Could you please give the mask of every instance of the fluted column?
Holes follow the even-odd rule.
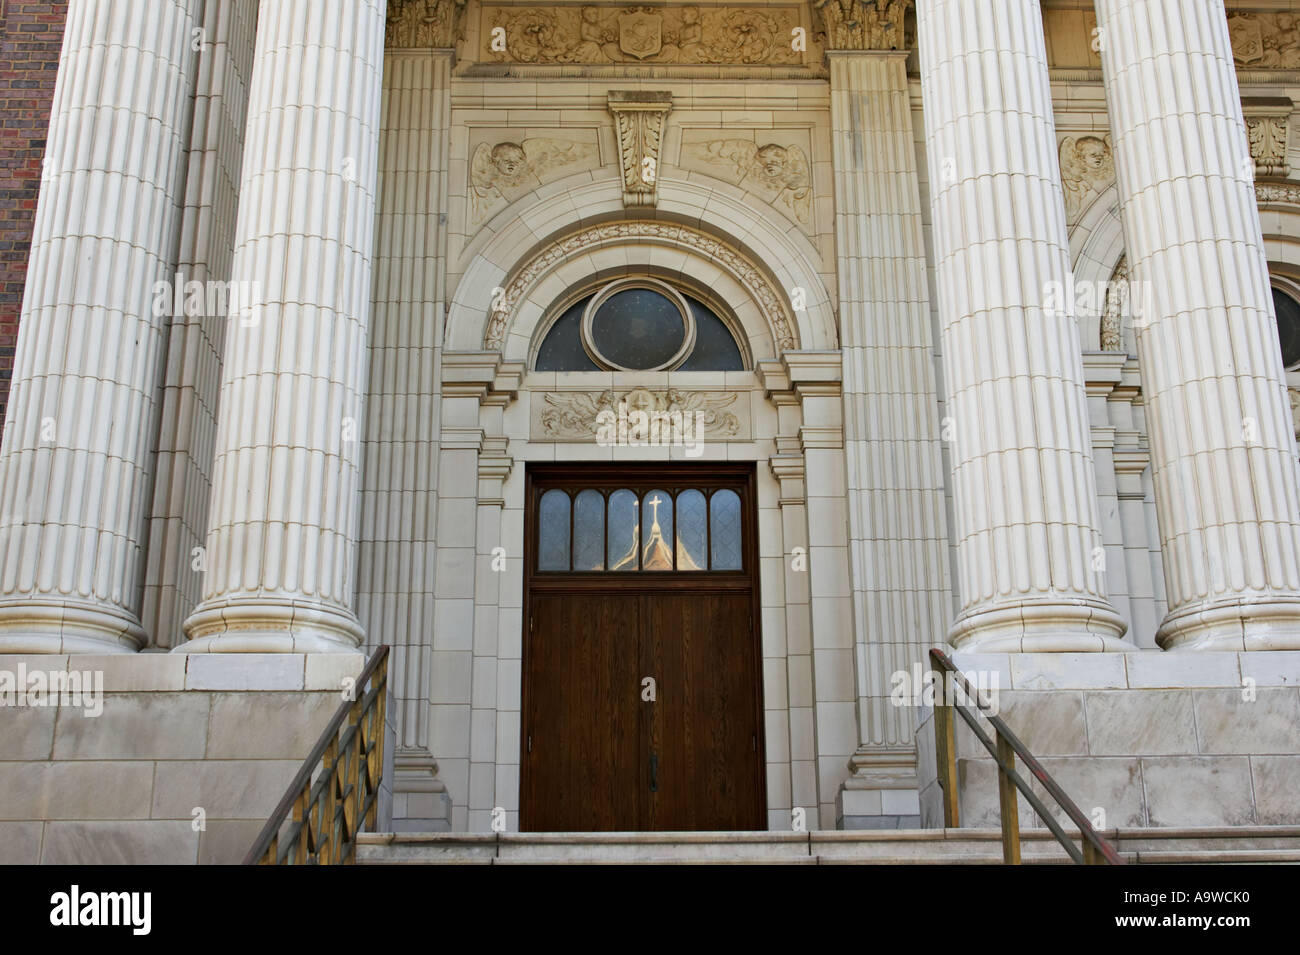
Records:
[[[430,724],[439,495],[441,322],[446,300],[447,197],[450,144],[452,53],[448,50],[390,49],[386,53],[380,160],[381,180],[375,254],[374,308],[369,338],[369,381],[357,609],[370,646],[389,644],[389,708],[396,730],[393,784],[393,815],[404,827],[430,829],[447,825],[449,800],[431,746]]]
[[[195,561],[206,535],[221,360],[227,315],[214,296],[212,308],[179,308],[168,302],[167,362],[162,390],[142,619],[152,646],[166,649],[184,641],[182,622],[202,598],[202,561]],[[199,62],[176,279],[184,288],[219,287],[229,281],[238,208],[238,192],[258,6],[249,0],[207,3],[204,11],[205,51]]]
[[[162,0],[149,4],[93,0],[75,0],[70,4],[47,144],[44,181],[35,221],[0,468],[0,652],[107,652],[136,650],[145,637],[140,622],[141,574],[150,487],[149,458],[155,434],[165,319],[155,306],[156,284],[171,281],[178,240],[185,156],[197,56],[191,33],[201,21],[204,0]]]
[[[951,618],[948,542],[931,308],[927,281],[917,151],[905,51],[829,52],[841,334],[844,363],[845,452],[847,467],[851,573],[857,654],[858,749],[850,763],[855,771],[840,804],[845,818],[860,814],[857,807],[880,804],[880,795],[849,795],[856,789],[897,788],[903,779],[915,787],[914,712],[891,703],[892,676],[924,661],[929,648],[943,645]]]
[[[1169,608],[1156,636],[1160,646],[1205,649],[1300,649],[1300,513],[1295,444],[1229,32],[1222,0],[1097,0],[1097,11],[1128,261],[1142,310],[1135,319]]]
[[[1069,278],[1068,245],[1039,0],[919,0],[918,22],[948,414],[945,430],[951,442],[955,522],[962,608],[949,637],[960,648],[988,651],[1125,650],[1124,623],[1107,602],[1102,583],[1096,495],[1076,320],[1061,299]]]
[[[369,319],[385,13],[383,0],[281,0],[263,4],[259,17],[232,279],[256,290],[256,308],[230,316],[222,375],[203,601],[185,623],[191,641],[178,650],[294,652],[355,651],[363,635],[354,612],[362,404],[366,385],[366,338]]]

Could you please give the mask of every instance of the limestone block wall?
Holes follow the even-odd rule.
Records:
[[[102,686],[102,713],[91,715],[98,707],[29,705],[0,707],[0,864],[234,864],[240,862],[341,701],[343,680],[358,677],[365,660],[360,654],[275,655],[149,654],[130,656],[0,655],[0,690],[21,674],[64,672],[95,673]],[[195,810],[204,810],[202,830]]]
[[[956,654],[953,661],[963,672],[981,674],[984,686],[997,679],[999,715],[1077,804],[1100,827],[1186,827],[1300,824],[1300,654],[1292,651],[1178,653],[1139,651],[1119,654]],[[999,826],[996,766],[964,722],[958,721],[958,769],[962,826]],[[936,777],[933,713],[930,708],[916,731],[920,756],[922,824],[928,827],[943,826],[941,796]],[[1022,797],[1019,801],[1021,827],[1043,826]],[[1055,804],[1034,784],[1049,806]]]

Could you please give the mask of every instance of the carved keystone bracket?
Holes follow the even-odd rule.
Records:
[[[1254,163],[1256,177],[1285,177],[1289,171],[1287,156],[1289,122],[1294,106],[1291,100],[1285,97],[1243,98],[1243,112],[1247,128],[1250,156]]]
[[[609,109],[614,118],[618,137],[620,162],[623,179],[623,197],[625,207],[652,207],[656,205],[660,152],[667,115],[672,110],[672,98],[670,92],[638,91],[611,91],[608,100]]]

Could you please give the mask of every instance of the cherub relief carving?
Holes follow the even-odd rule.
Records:
[[[798,145],[782,146],[772,142],[761,146],[751,140],[729,139],[693,144],[686,149],[701,160],[724,168],[723,177],[740,186],[756,193],[769,203],[782,205],[791,210],[797,220],[806,226],[811,224],[811,206],[812,194],[810,166],[805,152]]]
[[[470,225],[480,225],[497,209],[541,185],[543,176],[565,165],[595,161],[596,145],[549,138],[528,138],[519,143],[501,142],[491,146],[481,142],[472,155],[470,174]]]
[[[1114,162],[1109,138],[1087,135],[1076,138],[1068,137],[1062,143],[1060,149],[1060,161],[1067,216],[1067,221],[1072,224],[1077,221],[1091,199],[1105,190],[1115,179]]]

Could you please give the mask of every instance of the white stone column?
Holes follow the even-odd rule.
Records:
[[[155,307],[155,283],[171,281],[177,245],[197,54],[191,34],[201,21],[204,0],[163,0],[148,4],[79,0],[69,6],[46,152],[44,180],[35,222],[0,467],[0,652],[107,652],[136,650],[145,637],[139,618],[150,483],[150,455],[155,437],[165,318]]]
[[[1169,611],[1156,636],[1160,646],[1219,650],[1300,649],[1300,504],[1291,419],[1232,49],[1222,0],[1098,0],[1097,7],[1127,254],[1140,311],[1135,321],[1149,431]]]
[[[1107,602],[1100,574],[1102,549],[1076,320],[1068,305],[1068,243],[1039,0],[919,0],[918,21],[938,291],[943,327],[942,344],[950,419],[944,429],[951,442],[955,520],[962,610],[949,634],[951,642],[962,649],[985,651],[1123,650],[1124,623]]]
[[[840,799],[844,825],[866,825],[864,817],[915,816],[915,780],[914,709],[891,705],[892,675],[924,663],[927,650],[944,643],[951,618],[948,546],[938,398],[915,135],[905,52],[829,52],[841,335],[844,358],[845,455],[847,465],[859,742],[851,763],[854,773]]]
[[[202,299],[187,295],[178,309],[174,300],[168,303],[167,360],[162,390],[142,619],[151,646],[168,649],[184,641],[183,621],[202,598],[203,577],[196,549],[205,544],[222,353],[227,316],[221,304],[228,294],[238,207],[238,196],[258,6],[248,0],[207,3],[204,10],[203,54],[199,59],[180,244],[173,281],[189,291],[202,290]]]
[[[232,278],[238,287],[252,288],[256,308],[231,315],[227,328],[202,602],[185,623],[190,640],[179,651],[323,652],[356,650],[363,634],[354,612],[359,508],[359,469],[375,219],[385,12],[383,0],[344,0],[326,5],[309,0],[280,0],[262,5],[259,19]]]

